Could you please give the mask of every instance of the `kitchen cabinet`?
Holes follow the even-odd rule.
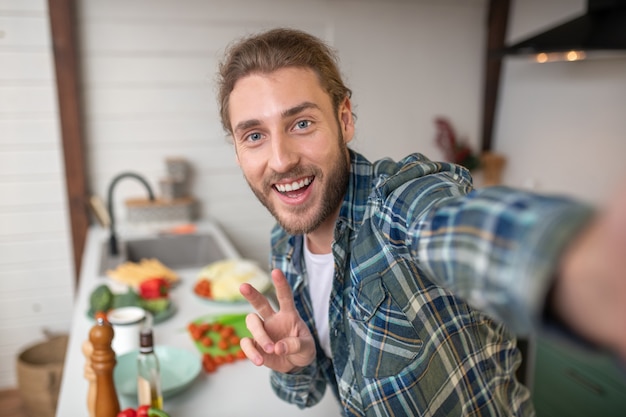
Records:
[[[535,356],[535,368],[533,394],[537,417],[591,417],[595,416],[610,417],[622,417],[626,415],[626,368],[607,355],[577,346],[559,339],[543,337],[537,340]]]

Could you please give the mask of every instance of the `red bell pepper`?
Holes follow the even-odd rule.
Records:
[[[161,277],[156,277],[158,278],[153,278],[142,281],[139,287],[139,294],[141,298],[147,299],[151,299],[167,297],[169,293],[169,283],[166,279]]]

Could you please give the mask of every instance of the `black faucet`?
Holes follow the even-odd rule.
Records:
[[[115,176],[110,184],[108,190],[108,209],[110,220],[110,231],[109,250],[111,255],[117,255],[119,254],[115,229],[115,220],[113,206],[113,191],[115,186],[121,179],[129,177],[139,180],[147,189],[150,201],[154,201],[155,199],[152,188],[144,178],[138,174],[131,172],[124,172]]]

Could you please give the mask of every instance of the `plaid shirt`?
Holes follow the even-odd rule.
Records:
[[[463,168],[452,164],[432,162],[420,154],[413,154],[397,163],[387,159],[372,163],[351,150],[351,177],[336,226],[333,247],[335,273],[329,311],[329,325],[333,360],[327,358],[317,341],[317,359],[313,364],[295,373],[271,373],[271,384],[278,396],[302,408],[314,405],[321,399],[328,384],[340,401],[345,416],[526,416],[534,414],[529,390],[515,380],[515,371],[522,361],[512,333],[529,332],[539,319],[559,252],[590,215],[589,208],[565,199],[541,196],[499,187],[473,190],[470,174]],[[303,256],[303,236],[289,236],[277,225],[272,232],[271,268],[281,268],[292,286],[297,310],[317,339]]]

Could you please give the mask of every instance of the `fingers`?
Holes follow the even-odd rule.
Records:
[[[246,283],[240,285],[240,292],[245,299],[250,303],[259,314],[262,317],[266,319],[275,313],[272,307],[267,298],[263,295],[251,285]]]
[[[292,290],[283,273],[279,269],[274,269],[271,274],[272,279],[275,289],[277,298],[279,305],[279,309],[288,312],[295,312],[295,306],[293,298]],[[276,312],[274,310],[266,297],[248,283],[245,283],[240,286],[240,292],[245,299],[253,306],[260,316],[266,319]]]
[[[308,366],[314,361],[316,351],[313,340],[312,338],[304,338],[293,336],[288,336],[276,342],[274,352],[278,356],[286,357],[289,364],[289,371],[292,371],[296,368]]]
[[[273,342],[267,334],[264,327],[263,321],[257,314],[251,313],[246,316],[246,325],[248,329],[252,334],[252,338],[246,337],[241,339],[240,346],[248,359],[258,366],[265,364],[265,358],[268,354],[273,352],[275,348]]]
[[[280,372],[287,372],[291,371],[296,367],[306,366],[310,364],[314,355],[302,355],[302,344],[300,339],[296,337],[288,337],[281,340],[274,344],[269,352],[264,352],[260,345],[256,339],[246,337],[241,339],[240,346],[248,359],[257,366],[266,365]],[[285,359],[277,362],[275,357],[279,357]],[[270,348],[266,345],[266,349]]]
[[[278,269],[274,269],[271,273],[272,280],[276,291],[276,295],[279,305],[280,310],[284,312],[294,312],[296,311],[291,287],[287,281],[282,271]]]
[[[246,316],[246,325],[252,336],[256,345],[266,353],[272,353],[274,350],[274,342],[267,333],[263,321],[257,314],[251,313]]]
[[[275,269],[271,274],[278,305],[276,312],[266,297],[248,284],[242,284],[239,289],[243,297],[247,299],[257,312],[250,314],[246,317],[246,325],[251,334],[251,338],[243,338],[239,344],[248,359],[258,366],[263,365],[280,372],[288,372],[296,367],[305,366],[311,363],[315,356],[315,347],[313,339],[306,325],[299,316],[294,303],[292,290],[282,271]]]
[[[252,334],[252,338],[242,338],[240,342],[240,346],[247,358],[257,366],[266,365],[282,372],[286,372],[294,367],[289,360],[282,362],[276,362],[275,357],[280,357],[284,358],[292,354],[297,356],[300,352],[301,346],[300,340],[296,337],[288,337],[280,340],[276,343],[273,342],[265,331],[264,324],[258,315],[251,313],[246,318],[246,325]],[[296,363],[303,362],[296,359]]]
[[[274,353],[278,355],[283,355],[296,354],[300,352],[301,346],[300,339],[296,337],[287,337],[275,343]]]
[[[262,354],[257,350],[255,345],[253,339],[246,337],[241,339],[240,346],[242,350],[248,359],[257,366],[261,366],[264,362],[264,358]]]

